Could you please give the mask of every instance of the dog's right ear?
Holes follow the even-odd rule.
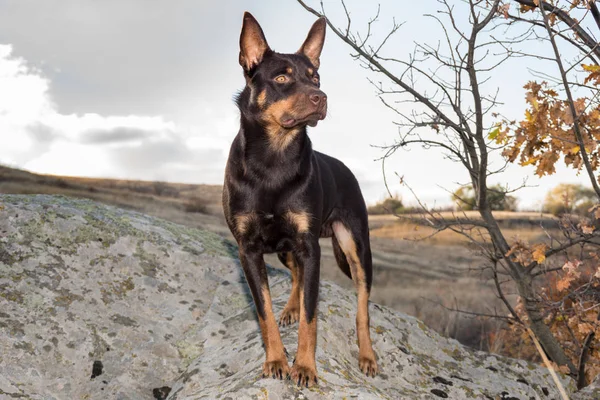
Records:
[[[248,72],[262,61],[263,57],[270,49],[265,38],[263,31],[257,21],[249,12],[245,12],[244,15],[243,24],[240,39],[240,46],[239,63],[247,73]]]

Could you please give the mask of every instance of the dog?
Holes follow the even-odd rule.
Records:
[[[326,20],[322,17],[314,23],[300,49],[295,54],[281,54],[270,49],[260,25],[250,13],[245,12],[240,39],[239,62],[243,69],[246,85],[236,98],[241,117],[240,130],[232,143],[226,167],[223,191],[223,205],[226,221],[238,244],[240,261],[255,304],[267,358],[263,365],[263,377],[284,378],[289,377],[300,386],[312,386],[318,382],[315,358],[317,335],[317,310],[321,253],[318,238],[331,237],[336,261],[343,272],[354,281],[358,296],[356,323],[359,348],[359,367],[367,376],[376,376],[378,368],[370,337],[368,302],[372,281],[372,262],[366,206],[357,181],[351,171],[339,160],[313,150],[306,127],[313,127],[327,115],[327,95],[320,90],[319,61],[325,38]],[[263,254],[277,253],[279,259],[291,272],[292,282],[291,295],[278,321],[283,326],[299,321],[298,348],[293,365],[290,370],[274,313]]]

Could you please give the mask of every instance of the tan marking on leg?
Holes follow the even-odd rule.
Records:
[[[366,286],[362,286],[358,288],[358,304],[356,321],[357,333],[359,344],[359,367],[364,374],[374,377],[377,374],[378,370],[375,353],[372,347],[372,344],[370,336],[370,321],[368,309],[368,302],[369,294],[366,289]]]
[[[290,373],[291,379],[300,386],[305,386],[309,387],[317,383],[317,376],[315,354],[316,350],[317,330],[317,315],[316,310],[312,321],[308,322],[306,319],[306,311],[304,305],[304,294],[302,289],[300,292],[300,320],[298,334],[298,347],[295,361]]]
[[[264,304],[265,319],[263,319],[259,316],[259,322],[266,354],[266,360],[263,366],[263,377],[277,377],[284,380],[289,374],[289,368],[283,345],[275,318],[272,309],[272,303],[269,288],[263,286],[262,293]]]
[[[244,214],[239,214],[234,217],[237,232],[242,235],[246,233],[248,230],[251,224],[255,221],[256,215],[253,213],[246,213]]]
[[[341,222],[337,221],[332,224],[334,232],[339,244],[347,259],[350,266],[351,275],[356,287],[358,301],[356,323],[359,346],[359,368],[366,374],[373,377],[378,371],[375,354],[372,348],[372,344],[370,336],[368,303],[369,295],[367,290],[365,273],[357,253],[356,244],[350,232]]]
[[[286,305],[279,319],[279,325],[284,326],[291,325],[299,320],[300,312],[300,290],[298,266],[291,252],[288,252],[286,256],[286,265],[288,269],[290,269],[292,277],[292,286],[290,296]]]
[[[290,210],[290,211],[286,212],[285,217],[288,221],[294,225],[299,233],[305,233],[309,231],[310,225],[310,214],[304,211],[299,212],[295,212]]]
[[[263,108],[266,102],[266,89],[262,91],[261,91],[257,97],[257,104],[259,108]]]

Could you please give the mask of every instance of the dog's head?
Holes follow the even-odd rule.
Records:
[[[313,25],[300,49],[295,54],[283,54],[272,51],[268,45],[263,32],[257,21],[250,13],[245,12],[241,34],[239,60],[246,78],[246,87],[249,91],[247,102],[252,112],[270,131],[284,133],[307,125],[316,126],[319,120],[325,119],[327,111],[327,96],[321,91],[318,72],[319,60],[325,37],[326,23],[324,18],[318,19]]]

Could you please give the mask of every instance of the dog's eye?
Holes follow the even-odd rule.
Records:
[[[314,76],[312,79],[312,80],[315,84],[319,84],[320,81],[318,76]]]
[[[274,80],[278,83],[285,83],[290,79],[285,75],[278,75]]]

